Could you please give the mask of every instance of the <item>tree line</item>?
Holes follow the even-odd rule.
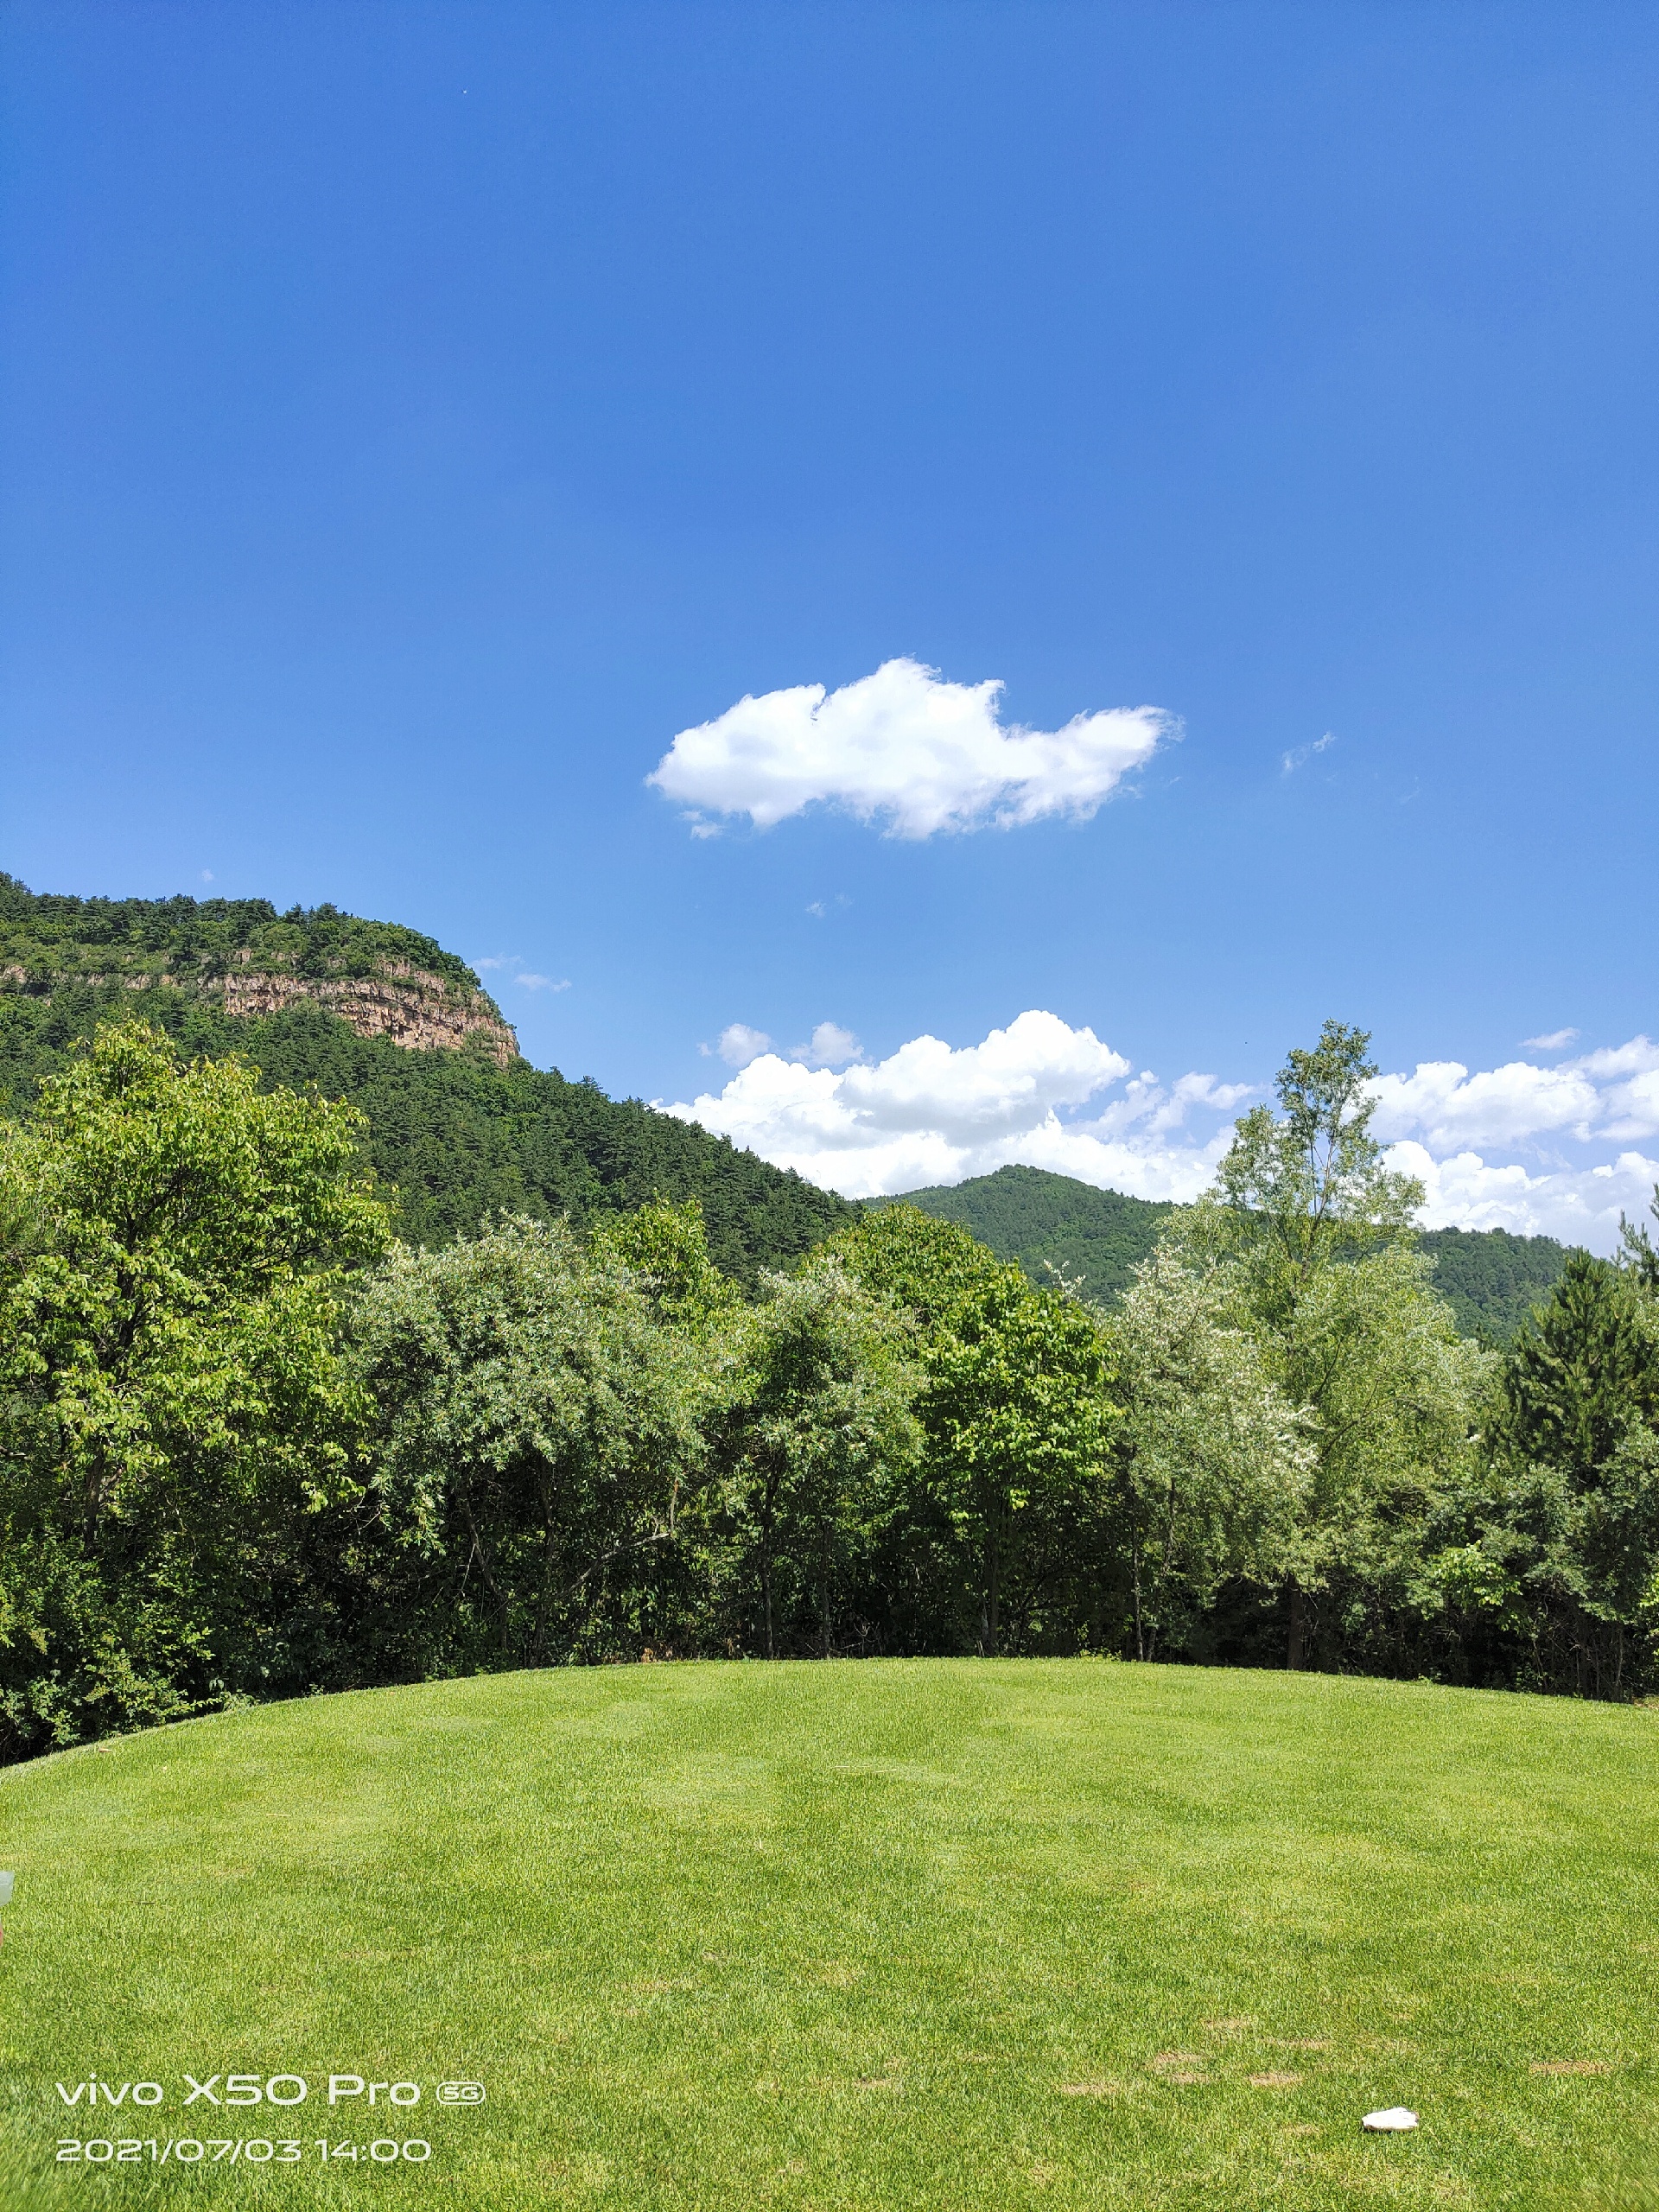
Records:
[[[1106,1310],[1060,1275],[1041,1287],[951,1223],[898,1204],[847,1222],[790,1268],[741,1285],[714,1263],[697,1204],[650,1203],[591,1225],[505,1213],[433,1250],[401,1243],[353,1106],[262,1082],[243,1059],[189,1057],[156,1027],[107,1025],[0,1135],[0,1757],[10,1758],[248,1700],[505,1668],[667,1657],[1045,1653],[1323,1668],[1624,1698],[1653,1685],[1659,1611],[1659,1255],[1638,1228],[1613,1262],[1579,1254],[1507,1354],[1461,1338],[1411,1225],[1422,1192],[1386,1168],[1370,1130],[1367,1037],[1334,1023],[1281,1071],[1275,1103],[1244,1116],[1210,1194],[1171,1215],[1122,1299]]]

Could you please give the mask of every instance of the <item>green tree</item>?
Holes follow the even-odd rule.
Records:
[[[702,1206],[696,1198],[677,1205],[659,1198],[629,1213],[601,1217],[590,1233],[590,1245],[596,1256],[610,1260],[627,1269],[662,1321],[701,1344],[734,1324],[743,1303],[735,1284],[718,1268],[709,1255]]]
[[[1620,1262],[1649,1294],[1659,1294],[1659,1249],[1656,1248],[1651,1231],[1645,1224],[1631,1224],[1621,1216],[1621,1237]],[[1659,1223],[1659,1185],[1656,1185],[1649,1212]]]
[[[1113,1438],[1113,1465],[1128,1528],[1134,1650],[1142,1661],[1189,1643],[1224,1582],[1235,1580],[1270,1589],[1282,1580],[1297,1557],[1300,1521],[1316,1461],[1306,1421],[1270,1378],[1259,1346],[1229,1312],[1229,1287],[1218,1269],[1193,1269],[1166,1246],[1136,1268],[1129,1292],[1106,1322],[1122,1419]]]
[[[999,1262],[963,1229],[904,1205],[886,1207],[830,1243],[860,1280],[910,1318],[927,1382],[917,1406],[927,1442],[925,1471],[931,1494],[957,1544],[971,1560],[978,1645],[998,1653],[1006,1643],[1009,1590],[1026,1625],[1058,1580],[1073,1578],[1080,1554],[1093,1549],[1107,1485],[1107,1448],[1115,1414],[1104,1338],[1096,1314],[1062,1288],[1034,1289],[1017,1263]]]
[[[981,1644],[992,1656],[1004,1646],[1007,1589],[1011,1580],[1031,1590],[1039,1578],[1031,1572],[1060,1529],[1096,1518],[1106,1486],[1108,1445],[1117,1410],[1107,1395],[1110,1372],[1103,1332],[1090,1309],[1058,1291],[1031,1289],[1017,1266],[1009,1266],[1001,1281],[978,1296],[934,1345],[923,1414],[950,1520],[980,1560]]]
[[[258,1088],[257,1071],[236,1060],[183,1065],[156,1031],[131,1022],[105,1029],[66,1071],[44,1082],[30,1119],[0,1130],[0,1462],[4,1484],[0,1635],[4,1640],[4,1710],[14,1746],[62,1740],[200,1705],[259,1675],[258,1646],[291,1564],[295,1517],[321,1508],[344,1478],[359,1402],[336,1346],[349,1281],[389,1239],[388,1216],[359,1160],[358,1117],[344,1106]]]
[[[873,1294],[907,1316],[924,1344],[947,1332],[976,1300],[1007,1278],[1008,1264],[1001,1262],[965,1228],[899,1201],[868,1213],[859,1223],[833,1236],[824,1249],[841,1259],[850,1273]]]
[[[1173,1246],[1192,1263],[1223,1269],[1233,1318],[1255,1338],[1268,1376],[1304,1417],[1315,1456],[1297,1541],[1287,1561],[1287,1665],[1306,1662],[1309,1596],[1332,1592],[1339,1615],[1331,1631],[1359,1643],[1411,1583],[1424,1533],[1442,1493],[1465,1473],[1491,1360],[1459,1338],[1451,1311],[1433,1290],[1430,1264],[1416,1249],[1412,1219],[1423,1192],[1413,1179],[1389,1171],[1370,1128],[1374,1109],[1367,1033],[1328,1021],[1313,1051],[1293,1050],[1276,1081],[1279,1111],[1261,1105],[1241,1119],[1211,1194],[1172,1226]]]
[[[1264,1104],[1253,1109],[1236,1124],[1234,1140],[1217,1172],[1214,1190],[1220,1213],[1212,1224],[1224,1247],[1251,1255],[1255,1295],[1264,1311],[1292,1309],[1308,1281],[1332,1262],[1408,1235],[1424,1193],[1419,1182],[1387,1169],[1370,1127],[1376,1107],[1369,1089],[1379,1069],[1367,1058],[1370,1033],[1327,1020],[1313,1050],[1292,1049],[1275,1081],[1279,1112]]]
[[[695,1457],[697,1395],[685,1343],[656,1319],[640,1281],[606,1250],[590,1254],[566,1225],[511,1217],[434,1253],[398,1247],[364,1296],[357,1319],[357,1370],[378,1413],[371,1481],[379,1518],[391,1541],[428,1563],[421,1602],[435,1629],[427,1666],[537,1664],[583,1652],[616,1632],[617,1581],[625,1613],[645,1553],[675,1543],[688,1470]]]
[[[811,1611],[820,1655],[832,1651],[836,1589],[847,1584],[877,1534],[917,1454],[918,1432],[909,1408],[918,1382],[905,1333],[885,1306],[868,1296],[834,1257],[824,1256],[795,1277],[764,1276],[760,1300],[741,1316],[728,1335],[723,1396],[709,1425],[715,1503],[729,1554],[741,1577],[759,1582],[761,1640],[767,1657],[776,1657],[782,1637]]]
[[[1485,1571],[1473,1592],[1522,1648],[1517,1670],[1529,1684],[1618,1697],[1644,1685],[1653,1670],[1642,1634],[1659,1595],[1659,1306],[1637,1270],[1574,1251],[1551,1298],[1537,1310],[1505,1361],[1491,1490],[1480,1515],[1478,1560]]]

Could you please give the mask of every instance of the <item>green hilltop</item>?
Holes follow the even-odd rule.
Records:
[[[315,1086],[363,1109],[371,1124],[365,1148],[378,1173],[398,1190],[401,1231],[411,1241],[435,1246],[504,1209],[545,1219],[567,1212],[578,1225],[655,1198],[701,1200],[716,1263],[741,1281],[796,1258],[858,1214],[858,1206],[693,1125],[524,1061],[510,1027],[470,967],[422,931],[347,914],[330,905],[280,912],[267,899],[115,899],[36,893],[0,871],[0,1113],[24,1109],[36,1086],[99,1022],[137,1010],[194,1053],[246,1055],[271,1085]],[[907,1192],[906,1202],[960,1225],[1042,1283],[1053,1267],[1102,1300],[1121,1294],[1171,1208],[1030,1166],[1011,1166],[961,1184]],[[1502,1344],[1560,1275],[1567,1249],[1553,1239],[1450,1229],[1424,1234],[1442,1288],[1465,1332]]]
[[[1072,1279],[1081,1278],[1084,1295],[1106,1301],[1127,1288],[1134,1268],[1151,1250],[1171,1206],[1102,1189],[1061,1174],[1026,1166],[1009,1166],[953,1186],[931,1186],[904,1194],[903,1202],[939,1218],[957,1223],[1004,1259],[1017,1259],[1034,1281],[1046,1283],[1050,1266]]]
[[[715,1261],[740,1281],[794,1259],[857,1215],[856,1206],[693,1125],[524,1060],[510,1028],[466,963],[419,932],[321,907],[279,914],[268,901],[102,899],[37,894],[0,875],[0,1112],[25,1109],[39,1082],[102,1021],[137,1011],[196,1055],[242,1054],[258,1066],[267,1085],[308,1086],[350,1101],[368,1116],[367,1154],[380,1178],[397,1187],[401,1233],[415,1243],[438,1245],[501,1209],[548,1219],[567,1212],[580,1228],[603,1213],[630,1211],[653,1198],[702,1201]]]
[[[35,893],[0,870],[0,975],[11,988],[38,995],[72,983],[118,982],[130,989],[160,984],[182,989],[209,988],[238,969],[312,978],[368,976],[413,969],[441,980],[456,996],[482,996],[479,978],[467,964],[421,931],[346,914],[329,904],[280,912],[265,899],[119,899]]]
[[[965,1228],[1004,1259],[1017,1259],[1034,1281],[1048,1281],[1050,1266],[1073,1278],[1082,1277],[1084,1294],[1108,1301],[1126,1288],[1135,1267],[1150,1252],[1170,1205],[1102,1190],[1062,1174],[1024,1166],[1010,1166],[956,1185],[928,1187],[906,1194],[904,1202]],[[1436,1281],[1465,1333],[1495,1344],[1508,1344],[1536,1301],[1546,1296],[1562,1272],[1568,1248],[1547,1236],[1520,1236],[1502,1230],[1475,1232],[1446,1228],[1425,1232],[1420,1241],[1436,1262]]]

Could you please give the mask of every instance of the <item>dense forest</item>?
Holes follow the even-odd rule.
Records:
[[[715,1264],[747,1284],[760,1268],[785,1264],[855,1217],[856,1207],[698,1128],[512,1057],[499,1065],[474,1038],[464,1050],[410,1051],[385,1035],[364,1035],[322,1003],[300,996],[272,1014],[234,1015],[216,987],[230,969],[316,982],[337,977],[435,976],[456,1001],[500,1017],[472,969],[421,932],[320,907],[280,912],[267,900],[93,899],[35,893],[0,873],[0,1113],[25,1110],[41,1077],[64,1066],[73,1045],[142,998],[144,1016],[192,1053],[245,1053],[270,1086],[317,1087],[366,1115],[365,1155],[396,1192],[399,1232],[416,1243],[435,1246],[505,1209],[546,1220],[567,1214],[580,1230],[605,1212],[630,1210],[654,1198],[701,1204]],[[1152,1250],[1170,1208],[1027,1166],[1010,1166],[959,1185],[908,1192],[905,1202],[961,1226],[1042,1285],[1056,1268],[1096,1300],[1116,1298]],[[1566,1249],[1548,1238],[1450,1230],[1424,1233],[1420,1244],[1437,1262],[1437,1283],[1466,1334],[1503,1345],[1561,1274]]]
[[[436,1246],[503,1209],[547,1221],[567,1214],[577,1228],[656,1198],[701,1205],[715,1262],[741,1281],[798,1257],[856,1214],[854,1205],[697,1128],[512,1056],[501,1065],[492,1052],[493,1032],[452,1049],[410,1050],[384,1034],[362,1034],[329,1006],[301,995],[267,1015],[231,1014],[200,959],[222,960],[238,946],[302,982],[343,975],[382,977],[396,991],[401,969],[440,975],[468,1002],[480,993],[474,972],[418,933],[318,909],[278,917],[265,902],[89,900],[39,897],[0,877],[11,988],[0,989],[0,1112],[26,1112],[43,1077],[60,1070],[99,1024],[135,1009],[191,1056],[245,1055],[268,1087],[309,1088],[350,1103],[365,1116],[362,1147],[377,1175],[395,1192],[398,1232],[413,1243]],[[116,957],[137,963],[124,977]]]
[[[1003,1259],[1018,1261],[1035,1283],[1046,1281],[1051,1268],[1079,1282],[1089,1297],[1109,1300],[1122,1293],[1154,1247],[1172,1206],[1099,1189],[1053,1172],[1011,1165],[954,1186],[931,1186],[906,1194],[905,1203],[964,1227]],[[1536,1303],[1546,1296],[1563,1274],[1568,1249],[1548,1236],[1521,1236],[1502,1230],[1473,1232],[1454,1228],[1419,1232],[1419,1248],[1435,1262],[1435,1281],[1465,1334],[1493,1345],[1508,1345]]]
[[[1420,1247],[1434,1262],[1436,1287],[1446,1300],[1465,1333],[1485,1343],[1503,1346],[1511,1343],[1535,1308],[1546,1300],[1565,1274],[1571,1249],[1546,1236],[1522,1236],[1501,1229],[1477,1231],[1445,1228],[1420,1232]]]
[[[264,899],[92,898],[35,892],[0,870],[0,973],[16,988],[40,995],[71,981],[118,980],[132,988],[167,981],[184,989],[221,980],[236,967],[312,977],[361,977],[410,968],[435,976],[467,997],[481,992],[479,978],[465,963],[421,931],[345,914],[330,905],[281,912]]]
[[[1066,1176],[1025,1166],[1009,1166],[952,1186],[931,1186],[906,1193],[903,1202],[940,1219],[957,1223],[1002,1259],[1018,1262],[1034,1283],[1046,1283],[1052,1268],[1080,1283],[1088,1297],[1113,1299],[1129,1286],[1135,1268],[1148,1257],[1171,1207],[1092,1186]]]
[[[1332,1021],[1236,1126],[1210,1192],[1164,1210],[1020,1168],[913,1202],[855,1207],[671,1118],[526,1065],[467,969],[429,967],[425,941],[342,917],[231,906],[207,916],[269,1010],[240,1014],[208,967],[188,968],[192,902],[39,901],[8,882],[15,951],[0,1006],[0,1758],[251,1699],[494,1668],[655,1656],[1049,1652],[1331,1669],[1624,1698],[1659,1685],[1659,1252],[1636,1225],[1612,1261],[1518,1239],[1416,1232],[1421,1187],[1389,1169],[1375,1138],[1366,1036]],[[452,1046],[408,1047],[402,993],[431,1032],[451,1016]]]

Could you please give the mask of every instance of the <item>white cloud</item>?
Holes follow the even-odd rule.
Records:
[[[733,1068],[741,1070],[758,1057],[767,1052],[773,1041],[767,1033],[739,1022],[729,1025],[721,1032],[715,1048],[720,1058]]]
[[[687,805],[695,836],[718,834],[707,815],[747,817],[764,830],[817,803],[842,806],[862,822],[881,821],[889,835],[912,839],[986,826],[1011,827],[1052,816],[1091,817],[1127,772],[1142,765],[1178,728],[1169,715],[1150,707],[1079,714],[1057,733],[1033,731],[998,721],[999,681],[958,685],[911,658],[898,658],[830,694],[823,685],[800,686],[746,697],[715,720],[679,733],[648,781],[670,798]]]
[[[1372,1087],[1378,1105],[1373,1128],[1383,1140],[1419,1133],[1437,1153],[1469,1142],[1511,1146],[1548,1133],[1566,1132],[1587,1139],[1601,1103],[1594,1084],[1577,1065],[1549,1070],[1520,1061],[1472,1076],[1462,1063],[1421,1063],[1413,1075],[1384,1075]]]
[[[1185,1116],[1196,1109],[1229,1111],[1243,1092],[1205,1076],[1185,1077],[1167,1092],[1147,1072],[1095,1121],[1061,1118],[1128,1076],[1131,1065],[1087,1028],[1074,1029],[1050,1013],[1029,1010],[978,1045],[957,1050],[931,1035],[912,1039],[881,1063],[834,1069],[763,1052],[720,1091],[667,1109],[850,1197],[887,1194],[964,1178],[1019,1160],[1144,1196],[1191,1198],[1208,1183],[1230,1129],[1196,1141],[1185,1134]]]
[[[1522,1040],[1523,1048],[1536,1049],[1553,1052],[1561,1050],[1577,1039],[1580,1033],[1576,1027],[1566,1027]]]
[[[720,1052],[737,1071],[721,1090],[668,1108],[849,1197],[892,1194],[1023,1162],[1141,1197],[1189,1201],[1210,1183],[1251,1086],[1193,1071],[1168,1083],[1132,1064],[1087,1028],[1073,1028],[1048,1012],[1028,1011],[977,1045],[959,1049],[925,1034],[874,1065],[852,1059],[857,1039],[830,1022],[786,1058],[761,1033],[735,1024],[721,1037]],[[1473,1074],[1459,1062],[1428,1063],[1377,1080],[1377,1134],[1389,1143],[1389,1163],[1423,1180],[1425,1226],[1501,1227],[1613,1249],[1620,1216],[1645,1217],[1659,1166],[1631,1141],[1659,1134],[1659,1046],[1641,1036],[1554,1070],[1519,1061]]]
[[[1632,1220],[1644,1219],[1659,1177],[1659,1160],[1630,1150],[1586,1169],[1558,1167],[1534,1174],[1519,1164],[1489,1165],[1480,1154],[1466,1151],[1438,1161],[1420,1144],[1406,1141],[1389,1148],[1389,1164],[1422,1180],[1427,1196],[1421,1217],[1425,1227],[1503,1228],[1522,1235],[1543,1235],[1607,1253],[1617,1247],[1621,1214]]]
[[[828,1020],[817,1025],[808,1043],[792,1048],[791,1057],[810,1067],[834,1067],[862,1058],[862,1050],[856,1034]]]
[[[531,990],[548,990],[554,993],[562,992],[570,988],[569,979],[554,979],[540,974],[528,971],[522,971],[514,975],[511,979],[515,984]]]
[[[1632,1139],[1659,1134],[1659,1046],[1640,1034],[1621,1046],[1602,1049],[1549,1068],[1519,1060],[1474,1076],[1459,1062],[1421,1063],[1413,1075],[1384,1075],[1372,1086],[1379,1107],[1374,1126],[1383,1139],[1420,1137],[1437,1154],[1472,1144],[1535,1150],[1541,1140]]]
[[[1318,740],[1286,752],[1281,755],[1281,773],[1289,775],[1306,764],[1309,759],[1323,753],[1338,742],[1335,734],[1328,731]]]
[[[1644,1035],[1639,1034],[1620,1047],[1598,1049],[1571,1064],[1599,1080],[1648,1074],[1659,1069],[1659,1047]]]

